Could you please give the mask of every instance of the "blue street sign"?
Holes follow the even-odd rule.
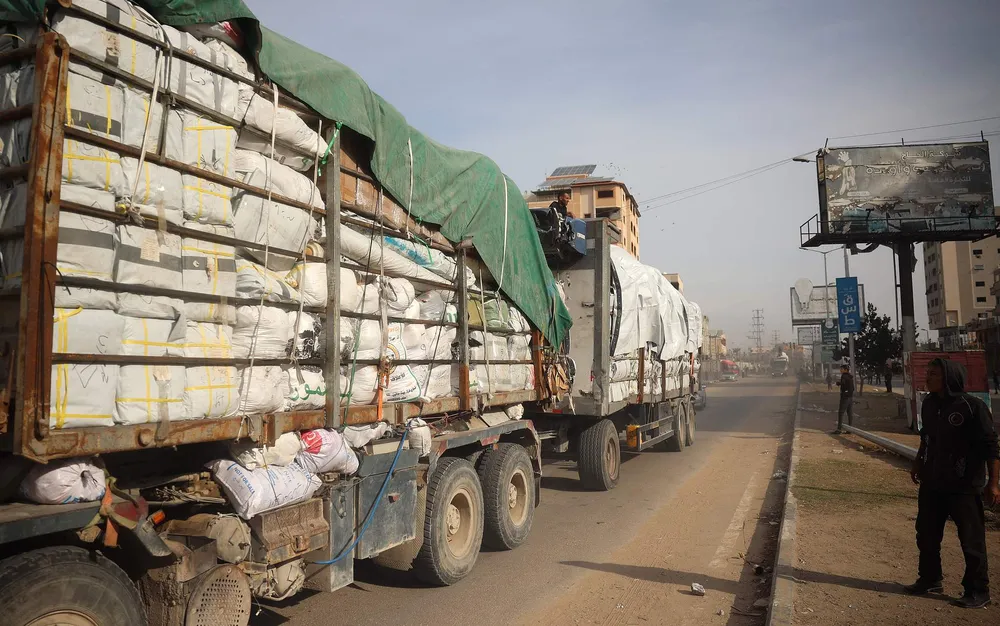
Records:
[[[855,333],[860,332],[861,328],[862,315],[858,281],[856,277],[849,277],[836,279],[840,333]]]

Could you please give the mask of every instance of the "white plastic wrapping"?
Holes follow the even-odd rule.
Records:
[[[241,83],[239,87],[239,101],[236,118],[243,120],[245,124],[265,133],[269,136],[273,128],[278,139],[320,157],[325,151],[326,145],[314,129],[312,129],[292,111],[280,106],[275,110],[272,100],[255,93],[251,86]]]
[[[455,283],[457,275],[457,263],[455,259],[438,250],[425,245],[399,238],[386,236],[385,241],[385,247],[395,252],[419,266],[432,272],[444,280],[443,282]],[[467,286],[472,287],[476,282],[472,270],[467,268],[466,273]]]
[[[141,173],[138,169],[138,160],[130,157],[121,157],[121,165],[125,181],[124,194],[126,206],[129,198],[135,188],[134,205],[140,215],[180,226],[184,222],[181,174],[177,171],[144,161]]]
[[[480,331],[472,331],[470,335],[470,360],[504,361],[511,360],[507,337],[494,334],[486,336]],[[513,384],[510,365],[488,364],[482,363],[474,366],[476,373],[476,379],[482,390],[490,393],[507,392],[513,390]]]
[[[305,470],[316,474],[335,472],[345,475],[352,475],[357,471],[359,464],[359,459],[343,436],[335,430],[319,429],[301,433],[303,449],[296,458],[297,463]]]
[[[306,471],[294,463],[286,467],[271,467],[254,470],[248,470],[235,461],[219,460],[208,464],[215,479],[223,489],[230,504],[241,518],[249,519],[261,513],[307,500],[320,488],[321,482],[315,475]]]
[[[380,261],[384,266],[385,270],[394,273],[398,273],[407,277],[438,282],[442,282],[440,277],[387,247],[383,252],[376,238],[373,246],[371,233],[364,234],[346,226],[341,228],[341,251],[343,255],[363,266],[367,267],[378,268]]]
[[[425,320],[430,320],[442,323],[454,323],[458,321],[457,306],[454,304],[457,300],[456,293],[442,290],[432,290],[421,294],[416,298],[420,306],[420,319]]]
[[[279,412],[285,404],[285,393],[288,383],[288,376],[278,365],[256,365],[252,368],[248,367],[240,368],[240,413],[248,415],[259,415]]]
[[[229,117],[235,117],[239,95],[236,82],[219,74],[175,56],[170,62],[169,83],[170,90],[176,95],[185,98]],[[190,33],[179,31],[169,26],[164,26],[168,41],[176,49],[182,50],[199,58],[228,69],[228,58],[207,46]]]
[[[14,67],[8,66],[0,69],[0,110],[11,109],[24,105],[33,104],[35,93],[35,69],[33,65],[26,65],[21,67]],[[12,34],[7,37],[0,37],[0,39],[14,40]]]
[[[626,355],[651,343],[657,347],[656,354],[661,360],[669,360],[683,355],[688,344],[688,327],[682,296],[663,276],[659,270],[642,264],[623,249],[611,246],[611,260],[621,286],[621,307],[614,311],[620,325],[617,344],[613,347],[613,356]]]
[[[124,91],[119,83],[106,84],[70,71],[68,75],[66,99],[66,124],[89,133],[122,142],[123,132]]]
[[[260,299],[263,295],[264,302],[297,303],[301,295],[285,281],[282,275],[266,268],[263,265],[249,259],[236,258],[237,280],[237,295],[242,298]]]
[[[310,366],[298,366],[288,365],[283,367],[287,378],[286,394],[283,408],[285,412],[296,411],[325,410],[327,392],[325,375],[321,368]],[[342,388],[345,383],[342,378],[341,384]]]
[[[185,410],[193,419],[229,417],[237,413],[240,404],[239,391],[240,382],[237,368],[230,366],[213,365],[186,368],[186,384],[184,396]],[[233,358],[232,328],[226,325],[188,321],[183,349],[183,356],[198,358]]]
[[[370,425],[350,426],[345,427],[342,434],[345,440],[353,449],[361,449],[372,441],[380,439],[390,431],[390,426],[384,422]]]
[[[235,178],[235,149],[236,133],[235,129],[201,117],[192,112],[179,109],[168,111],[166,142],[165,148],[167,157],[198,168],[231,178]]]
[[[85,427],[110,426],[114,424],[115,398],[120,366],[112,364],[56,364],[52,366],[50,397],[50,427],[55,429]],[[112,310],[54,309],[53,353],[103,354],[116,355],[121,354],[124,319]]]
[[[31,501],[39,504],[54,505],[98,501],[104,496],[106,488],[106,476],[102,469],[87,459],[67,459],[34,466],[24,478],[20,486],[20,494]]]
[[[318,226],[318,220],[307,212],[301,209],[265,199],[242,191],[235,196],[234,207],[234,224],[237,238],[251,242],[301,254]],[[249,248],[245,251],[263,265],[265,261],[268,268],[285,274],[293,267],[297,259],[289,256]]]
[[[310,178],[257,152],[236,149],[234,165],[237,179],[244,183],[267,190],[269,183],[273,193],[310,205],[318,209],[323,209],[324,205],[319,191]]]
[[[303,303],[307,306],[327,306],[328,294],[327,275],[325,262],[298,262],[288,273],[285,279],[290,286],[300,292]],[[339,293],[340,309],[354,311],[358,305],[360,298],[360,290],[355,272],[346,268],[340,268]]]
[[[184,216],[188,221],[208,224],[233,225],[232,201],[233,191],[231,187],[188,174],[182,174],[183,192],[183,204]]]
[[[274,446],[259,446],[252,442],[236,442],[230,445],[230,451],[237,462],[248,470],[270,467],[283,467],[291,465],[296,460],[296,456],[303,450],[303,443],[300,439],[298,433],[291,432],[283,434],[276,439]]]
[[[240,306],[237,310],[237,323],[233,335],[233,345],[235,358],[251,358],[274,359],[288,357],[290,343],[293,338],[292,329],[287,310],[268,306]]]
[[[139,90],[127,85],[123,89],[125,106],[123,114],[123,143],[139,149],[142,145],[145,136],[146,151],[158,152],[165,105],[161,102],[151,107],[151,93]],[[147,118],[151,118],[149,123],[147,128]]]
[[[29,159],[31,119],[24,119],[0,125],[0,167],[8,167],[21,165],[27,163]]]
[[[124,324],[121,354],[140,356],[183,356],[186,333],[186,327],[177,320],[154,319],[123,316]]]
[[[122,365],[119,370],[118,390],[116,400],[115,423],[128,425],[188,420],[195,417],[184,413],[184,398],[186,379],[185,367],[179,366],[153,365]]]
[[[182,278],[184,291],[217,296],[224,298],[235,298],[237,294],[237,273],[234,247],[185,236],[182,240]],[[236,306],[225,304],[187,301],[184,305],[185,316],[190,320],[236,325]],[[220,236],[233,237],[233,231],[231,227],[201,224],[188,222],[186,228]]]
[[[322,320],[315,314],[305,312],[291,311],[288,314],[288,322],[294,342],[293,353],[296,359],[308,359],[321,357],[325,356],[325,345],[324,326]]]
[[[64,141],[62,182],[82,186],[101,191],[109,192],[117,196],[122,196],[125,192],[125,177],[121,166],[119,154],[85,142],[68,139]]]
[[[179,236],[162,231],[127,224],[118,226],[118,246],[115,265],[115,282],[128,285],[142,285],[164,289],[179,290],[183,288],[181,241]],[[123,292],[118,294],[118,311],[124,315],[170,319],[177,318],[183,305],[180,300],[163,296],[150,296]]]

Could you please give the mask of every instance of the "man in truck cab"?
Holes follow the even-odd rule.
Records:
[[[571,198],[571,195],[569,191],[564,190],[559,192],[557,199],[550,204],[549,209],[559,214],[562,221],[565,221],[568,216],[568,205]]]

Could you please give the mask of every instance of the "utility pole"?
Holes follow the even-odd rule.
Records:
[[[848,339],[850,372],[856,381],[857,379],[856,365],[855,358],[855,333],[848,333]],[[844,245],[845,277],[851,277],[849,261],[850,252],[847,245]],[[865,315],[863,309],[860,314]],[[911,299],[912,297],[912,287],[911,289]],[[860,309],[860,301],[858,304]]]
[[[772,332],[772,337],[773,343],[777,346],[780,342],[781,344],[781,335],[780,331],[776,330]]]
[[[764,313],[763,309],[755,309],[753,313],[752,332],[756,348],[758,353],[762,352],[763,348],[765,327],[764,324]]]

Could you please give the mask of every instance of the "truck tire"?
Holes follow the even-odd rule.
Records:
[[[696,411],[694,410],[692,401],[690,399],[685,402],[686,418],[685,441],[686,446],[690,446],[693,445],[695,439],[696,423]]]
[[[135,584],[119,567],[99,553],[72,546],[57,546],[44,548],[14,556],[0,562],[0,610],[5,626],[23,626],[34,623],[45,624],[70,624],[82,626],[144,626],[148,624],[144,605]]]
[[[529,534],[533,522],[535,499],[534,472],[528,452],[520,445],[511,443],[500,443],[496,449],[488,450],[479,461],[478,472],[484,495],[485,521],[483,543],[486,547],[497,550],[512,550],[525,542]]]
[[[468,575],[474,567],[481,547],[484,528],[484,510],[483,495],[478,476],[473,465],[463,458],[448,457],[440,459],[433,475],[428,481],[426,514],[423,527],[423,542],[413,565],[414,574],[425,583],[440,586],[452,585]]]
[[[578,473],[585,488],[596,491],[608,491],[614,488],[619,480],[621,459],[619,437],[614,423],[607,419],[602,419],[584,430],[580,436],[578,454]]]
[[[687,446],[687,425],[688,417],[686,414],[684,403],[679,403],[673,408],[676,414],[674,428],[674,436],[667,440],[665,446],[668,451],[673,452],[681,452]]]
[[[371,559],[379,566],[401,572],[410,572],[413,568],[415,560],[423,544],[423,534],[426,515],[427,488],[418,489],[415,516],[415,524],[416,534],[415,538],[400,545],[380,553]]]

